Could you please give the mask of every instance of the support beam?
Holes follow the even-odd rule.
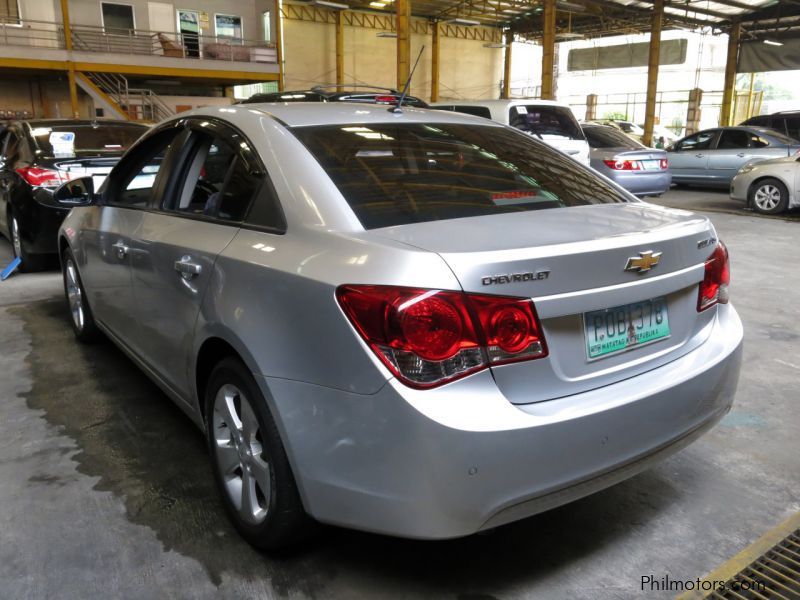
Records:
[[[432,36],[431,59],[431,95],[430,93],[431,102],[437,102],[439,98],[440,66],[440,22],[435,20],[432,24]]]
[[[70,61],[68,71],[68,80],[70,99],[72,118],[79,119],[80,115],[75,71],[73,65]]]
[[[344,11],[340,10],[335,13],[335,29],[336,63],[336,85],[344,85],[344,17],[343,15]]]
[[[396,60],[397,64],[397,89],[402,90],[409,76],[410,68],[410,32],[411,10],[411,0],[395,0],[396,16],[397,50]]]
[[[512,58],[512,51],[513,33],[509,28],[505,33],[504,70],[503,80],[502,99],[510,99],[511,62]]]
[[[654,4],[651,24],[648,69],[644,132],[642,142],[647,146],[652,146],[654,128],[658,77],[660,58],[660,45],[664,11],[664,0],[655,0]]]
[[[740,43],[741,27],[741,23],[736,23],[730,28],[727,51],[727,60],[726,64],[722,103],[719,124],[721,126],[727,126],[731,125],[731,117],[733,101],[733,96],[735,92],[737,59]]]
[[[75,71],[73,61],[67,61],[68,69],[68,81],[72,118],[76,119],[80,117],[77,87],[75,76]],[[60,4],[62,16],[62,24],[65,41],[65,48],[68,52],[72,50],[72,42],[70,18],[69,13],[68,0],[60,0]]]
[[[556,0],[544,0],[543,21],[543,30],[542,43],[543,49],[542,64],[541,87],[541,98],[547,100],[555,100],[555,76],[554,72],[555,58]]]
[[[71,26],[70,21],[68,4],[68,0],[60,0],[61,11],[62,15],[62,23],[65,39],[65,49],[69,51],[72,50]]]
[[[276,57],[279,69],[278,78],[278,91],[284,91],[285,87],[284,64],[283,29],[283,13],[281,4],[282,4],[281,0],[274,0],[275,9],[275,13],[277,17],[275,25],[275,31]]]

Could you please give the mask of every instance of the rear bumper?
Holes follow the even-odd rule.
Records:
[[[669,190],[672,182],[672,174],[668,171],[650,172],[644,171],[630,172],[615,171],[607,168],[603,173],[623,188],[632,193],[639,196],[658,195],[662,194]]]
[[[631,476],[689,443],[717,422],[730,409],[738,379],[741,360],[742,326],[734,308],[720,305],[711,336],[701,347],[666,365],[609,386],[563,398],[521,406],[511,404],[501,395],[488,370],[434,390],[414,391],[393,380],[374,395],[359,395],[293,381],[258,377],[284,439],[306,509],[319,521],[398,536],[431,539],[458,537],[526,517],[585,496]]]

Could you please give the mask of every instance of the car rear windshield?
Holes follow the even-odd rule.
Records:
[[[546,106],[533,104],[531,105],[518,105],[509,107],[509,125],[516,128],[546,140],[586,140],[570,108],[558,106]]]
[[[598,127],[589,126],[583,129],[589,144],[591,148],[623,148],[632,150],[645,148],[645,146],[631,138],[615,128],[602,126]]]
[[[37,147],[45,157],[70,157],[92,155],[121,154],[140,137],[147,131],[146,127],[139,125],[70,124],[66,123],[58,126],[31,126],[31,133]]]
[[[471,124],[391,123],[294,127],[293,132],[317,160],[338,188],[366,229],[440,220],[562,207],[628,201],[627,197],[572,159],[540,142],[506,128]]]

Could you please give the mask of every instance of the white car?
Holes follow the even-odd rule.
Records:
[[[589,166],[589,145],[569,105],[557,102],[535,99],[517,99],[513,100],[467,100],[433,104],[429,108],[452,111],[486,118],[524,131],[569,155],[577,161]]]
[[[800,158],[795,154],[787,157],[783,157],[747,164],[741,168],[731,181],[730,192],[731,198],[745,202],[757,212],[764,214],[777,214],[799,206],[798,189],[800,182]]]

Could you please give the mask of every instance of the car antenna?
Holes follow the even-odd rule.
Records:
[[[424,44],[420,50],[420,51],[403,89],[403,91],[400,98],[395,106],[389,108],[389,112],[396,113],[402,113],[402,105],[408,93],[410,86],[411,81],[413,77],[415,70],[424,51],[425,47]]]

